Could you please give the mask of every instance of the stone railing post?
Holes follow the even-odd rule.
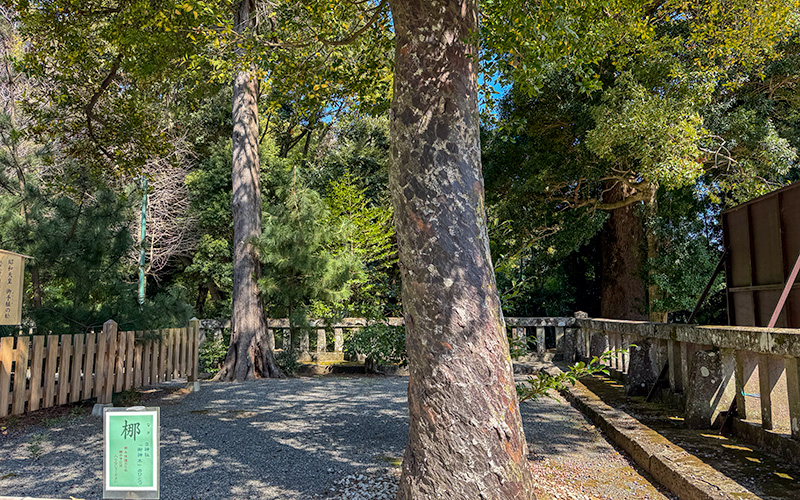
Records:
[[[334,330],[334,352],[339,353],[343,351],[343,328],[337,326]]]
[[[761,407],[761,414],[762,428],[766,430],[773,430],[772,399],[772,390],[770,361],[769,356],[765,354],[760,354],[758,360],[758,371]]]
[[[317,342],[316,351],[319,353],[323,353],[327,351],[327,347],[326,328],[317,328]]]
[[[569,364],[574,363],[577,357],[579,357],[578,348],[578,334],[579,328],[566,327],[564,330],[564,335],[562,343],[563,361]]]
[[[682,377],[681,376],[681,367],[682,363],[680,342],[673,340],[668,340],[667,355],[669,383],[672,391],[677,392],[681,392],[684,390]]]
[[[734,352],[731,348],[718,350],[699,350],[694,353],[689,386],[686,391],[686,401],[685,422],[688,428],[710,428],[720,424],[720,413],[728,410],[736,395]]]
[[[309,327],[305,326],[300,329],[300,336],[299,355],[298,359],[302,361],[310,361],[310,340]]]
[[[800,359],[793,357],[787,357],[785,361],[786,376],[791,434],[794,439],[800,440]]]
[[[537,353],[542,354],[546,351],[546,343],[545,328],[541,326],[536,326],[536,343]]]

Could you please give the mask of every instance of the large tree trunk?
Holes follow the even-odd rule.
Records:
[[[655,282],[655,277],[651,267],[648,274],[648,320],[652,322],[667,322],[668,316],[668,311],[658,310],[656,306],[656,300],[663,298],[662,291]],[[647,261],[651,262],[658,256],[659,250],[659,242],[652,225],[648,224],[646,228],[647,254]],[[656,196],[658,184],[651,184],[650,187],[651,192],[649,200],[645,200],[645,212],[647,217],[652,219],[656,217],[657,213],[657,200]]]
[[[282,373],[275,362],[272,350],[268,341],[264,311],[259,298],[257,280],[260,274],[260,267],[253,241],[261,235],[261,198],[259,182],[260,170],[258,150],[259,137],[257,99],[257,81],[250,66],[246,65],[235,75],[233,87],[233,129],[232,140],[233,160],[232,175],[233,191],[232,206],[234,230],[231,344],[224,363],[216,378],[220,380],[245,380],[261,377],[283,377]],[[243,0],[236,9],[235,28],[240,33],[254,27],[255,0]]]
[[[409,365],[409,439],[403,462],[398,500],[447,498],[453,500],[498,499],[526,500],[534,498],[530,471],[506,335],[488,245],[480,158],[479,117],[476,84],[477,48],[465,42],[477,28],[478,5],[475,0],[390,0],[396,34],[394,92],[390,122],[392,143],[391,154],[390,187],[397,231]]]
[[[636,320],[648,320],[648,300],[646,291],[644,262],[645,252],[645,231],[641,208],[633,203],[611,211],[601,236],[602,259],[601,292],[601,314],[602,318]],[[620,183],[616,183],[604,198],[604,202],[611,203],[618,202],[633,194],[631,189]]]

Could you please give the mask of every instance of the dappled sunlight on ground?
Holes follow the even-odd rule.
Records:
[[[674,498],[665,490],[655,488],[631,460],[617,451],[605,439],[598,429],[561,398],[557,397],[558,401],[544,398],[534,402],[523,402],[521,408],[526,436],[529,446],[529,456],[537,485],[541,492],[546,493],[554,500],[664,500]]]
[[[174,399],[161,401],[161,444],[162,498],[223,499],[227,498],[304,499],[325,494],[339,478],[352,474],[373,472],[387,468],[386,457],[401,457],[407,433],[406,378],[346,378],[328,377],[281,380],[261,380],[243,383],[203,383],[200,392],[186,395],[180,403]],[[31,428],[26,433],[0,443],[0,490],[5,494],[87,498],[100,498],[102,475],[102,432],[101,419],[83,415],[74,425],[62,428]],[[35,460],[28,450],[30,437],[38,433],[46,434]]]
[[[406,396],[408,379],[404,377],[323,377],[229,383],[203,383],[199,393],[178,394],[174,391],[144,404],[161,407],[161,450],[162,498],[170,500],[258,499],[303,500],[331,498],[374,498],[358,492],[379,492],[391,496],[396,489],[399,466],[408,433]],[[543,499],[665,500],[575,409],[565,403],[546,400],[521,405],[531,455],[530,459]],[[85,415],[45,425],[37,424],[0,441],[0,491],[6,495],[25,495],[42,497],[100,499],[102,486],[101,419]]]

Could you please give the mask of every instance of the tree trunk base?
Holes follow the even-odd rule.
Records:
[[[276,363],[273,353],[268,347],[265,338],[260,342],[254,339],[247,345],[237,342],[232,343],[225,360],[218,373],[212,380],[217,381],[243,381],[264,378],[287,378]]]

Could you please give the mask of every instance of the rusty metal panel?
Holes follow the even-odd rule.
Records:
[[[781,290],[765,290],[757,293],[757,321],[760,326],[767,325],[779,300],[781,294]],[[784,307],[780,314],[774,327],[787,327],[786,322],[786,308]]]
[[[800,190],[796,190],[792,196],[792,192],[779,194],[781,209],[784,253],[784,271],[787,276],[800,251]]]
[[[786,304],[784,313],[788,319],[786,325],[794,323],[797,328],[797,323],[800,318],[800,294],[796,290],[794,293],[790,293]],[[780,325],[780,318],[777,324]]]
[[[740,210],[736,210],[723,215],[727,220],[728,233],[726,233],[729,247],[730,275],[727,279],[730,287],[738,287],[751,285],[750,257],[750,235],[748,217],[748,212],[746,207]]]
[[[755,309],[753,301],[753,294],[746,292],[731,293],[732,303],[728,306],[733,308],[735,315],[735,325],[740,326],[756,326],[755,321]]]
[[[778,203],[778,197],[775,196],[750,205],[751,235],[752,233],[751,245],[754,266],[753,275],[753,285],[762,285],[783,284],[785,277],[783,266],[780,227],[780,217]],[[772,311],[766,314],[768,318]]]
[[[800,182],[799,182],[733,208],[722,213],[724,243],[728,251],[726,270],[729,321],[731,325],[750,326],[766,326],[780,298],[782,289],[800,250]],[[800,328],[800,285],[795,284],[778,319],[776,327]]]

